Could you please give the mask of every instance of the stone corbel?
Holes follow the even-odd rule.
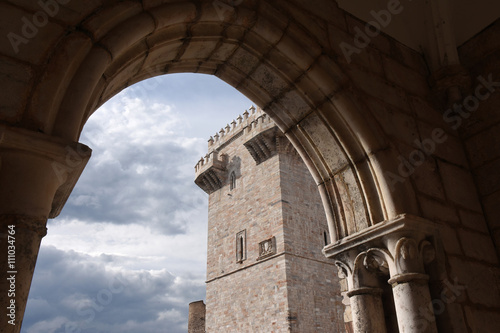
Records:
[[[222,154],[219,159],[218,151],[211,151],[206,157],[201,159],[195,167],[196,178],[195,179],[195,183],[202,189],[207,193],[210,194],[220,189],[226,184],[227,180],[227,170],[228,158],[226,154]]]
[[[265,161],[276,154],[277,150],[277,128],[276,126],[259,133],[254,135],[243,144],[247,149],[257,164],[259,164]]]

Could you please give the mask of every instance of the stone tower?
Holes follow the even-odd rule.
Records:
[[[296,151],[278,129],[276,125],[262,110],[252,107],[209,140],[208,154],[196,166],[196,184],[209,194],[206,327],[206,332],[344,332],[343,313],[336,266],[320,252],[329,239],[327,222],[317,187],[305,165]]]
[[[188,333],[205,333],[205,322],[206,310],[205,305],[203,301],[196,301],[198,302],[193,302],[189,304],[188,330]]]

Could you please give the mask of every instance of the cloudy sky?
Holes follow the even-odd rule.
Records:
[[[42,242],[22,329],[22,333],[65,333],[69,332],[96,333],[133,333],[142,332],[187,333],[187,311],[189,302],[205,299],[207,195],[193,183],[195,163],[206,153],[208,137],[224,126],[250,106],[251,102],[231,87],[215,77],[191,74],[174,74],[147,80],[125,90],[102,106],[90,119],[79,141],[93,148],[93,155],[60,216],[48,222],[48,234]]]

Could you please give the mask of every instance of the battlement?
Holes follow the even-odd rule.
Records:
[[[276,125],[262,109],[252,106],[225,127],[208,140],[208,153],[198,161],[195,167],[195,183],[208,193],[212,193],[223,186],[227,177],[227,172],[226,168],[228,161],[228,157],[223,154],[219,155],[221,150],[236,139],[242,137],[246,138],[245,145],[257,162],[259,163],[275,152],[275,146],[271,132],[275,133]]]
[[[231,142],[234,139],[243,135],[247,135],[263,131],[276,125],[274,123],[270,118],[261,108],[252,106],[251,107],[229,124],[228,124],[208,140],[208,152],[221,149],[227,144]]]

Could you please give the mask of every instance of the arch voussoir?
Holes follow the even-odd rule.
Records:
[[[34,127],[34,129],[49,134],[51,133],[62,101],[68,92],[68,87],[79,67],[79,63],[85,58],[92,47],[92,42],[86,35],[80,32],[75,32],[67,36],[59,45],[59,52],[54,55],[49,61],[31,98],[31,102],[28,107],[23,120],[29,127]]]
[[[53,135],[74,140],[78,139],[77,134],[81,129],[81,125],[85,120],[83,115],[87,113],[88,101],[92,99],[92,94],[95,89],[105,70],[111,62],[111,55],[101,47],[95,45],[81,65],[74,77],[62,102],[60,110],[55,121],[55,125],[53,131]]]

